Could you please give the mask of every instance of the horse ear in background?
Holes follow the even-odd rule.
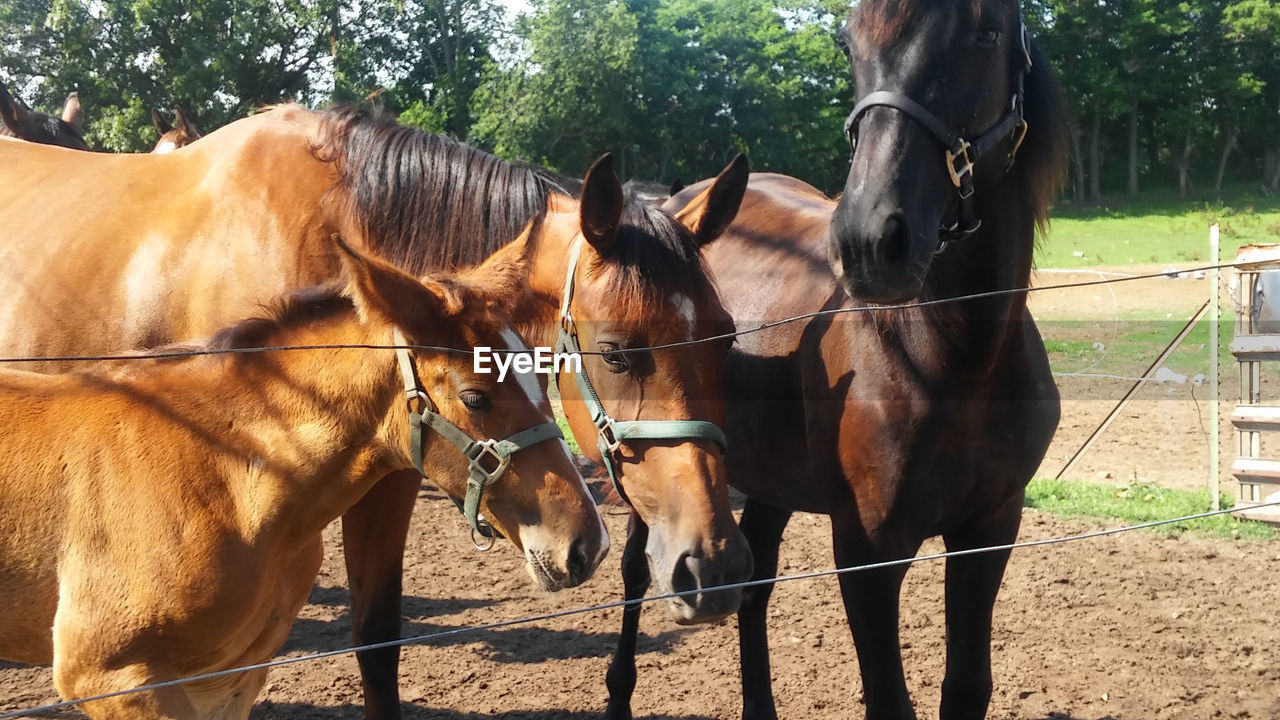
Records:
[[[181,107],[174,107],[175,124],[170,124],[163,116],[158,109],[152,108],[151,117],[154,126],[159,136],[157,143],[151,152],[155,154],[165,154],[182,147],[189,145],[203,136],[186,117]]]
[[[82,112],[77,93],[71,93],[65,102],[61,119],[30,110],[10,94],[4,86],[0,83],[0,134],[32,142],[83,150],[89,149],[81,134],[82,124]]]
[[[83,128],[83,118],[81,104],[78,97],[78,92],[72,92],[68,96],[64,103],[61,117],[62,121],[68,124],[78,132],[82,132]]]
[[[158,135],[162,136],[173,130],[173,126],[166,120],[157,108],[150,109],[150,116]]]
[[[699,246],[704,246],[722,235],[735,218],[747,187],[750,170],[746,155],[739,153],[704,192],[700,194],[675,216],[692,230]]]

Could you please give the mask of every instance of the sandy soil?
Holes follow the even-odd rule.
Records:
[[[1275,582],[1280,544],[1169,537],[1142,532],[1015,552],[1000,596],[993,639],[996,686],[990,717],[1022,720],[1280,718],[1280,626],[1274,621],[1280,594]],[[445,720],[493,715],[534,720],[593,718],[605,705],[604,675],[621,612],[608,610],[502,629],[459,634],[405,649],[401,687],[407,717]],[[417,512],[406,587],[407,633],[425,634],[613,600],[620,591],[616,551],[587,585],[552,596],[534,589],[509,544],[484,555],[471,550],[458,512],[435,491],[424,490]],[[857,663],[834,580],[828,578],[781,584],[775,594],[770,621],[775,689],[782,717],[863,717]],[[737,718],[739,701],[735,621],[693,628],[676,627],[655,608],[645,610],[635,709],[641,718]],[[921,718],[936,717],[944,650],[941,563],[919,563],[909,572],[903,598],[902,637],[908,680]],[[275,669],[253,718],[357,718],[361,702],[355,661],[345,656]],[[329,528],[325,569],[284,651],[290,656],[342,647],[349,633],[344,577],[334,528]],[[798,514],[788,529],[780,572],[790,574],[831,567],[826,518]],[[0,711],[55,701],[48,669],[0,665]],[[1022,539],[1057,537],[1092,529],[1090,525],[1028,510]],[[625,518],[615,514],[606,517],[614,538],[621,542]],[[80,717],[72,710],[54,717]]]
[[[1000,596],[993,639],[996,686],[989,717],[1028,720],[1280,718],[1279,544],[1163,536],[1141,532],[1015,552]],[[402,665],[402,692],[407,717],[448,720],[493,715],[529,720],[594,718],[605,705],[604,675],[621,614],[616,609],[495,630],[462,633],[408,647]],[[617,565],[626,522],[616,508],[605,510],[615,546],[597,576],[583,587],[550,596],[534,589],[509,544],[484,555],[472,550],[461,518],[438,492],[424,488],[415,517],[406,581],[407,634],[421,635],[615,600],[620,594]],[[775,689],[781,717],[863,717],[857,663],[834,578],[785,583],[775,592],[770,621]],[[635,709],[639,717],[736,718],[740,704],[735,621],[693,628],[677,627],[656,608],[645,610]],[[1134,476],[1179,487],[1203,487],[1206,462],[1204,394],[1191,399],[1189,385],[1149,386],[1072,473],[1077,478]],[[357,718],[362,710],[358,674],[351,655],[274,669],[253,718]],[[909,684],[921,718],[936,717],[944,654],[941,563],[928,562],[912,568],[903,594],[902,639]],[[283,653],[291,656],[344,647],[349,639],[346,590],[335,527],[329,528],[325,567]],[[1071,314],[1088,301],[1100,307],[1196,307],[1205,290],[1203,281],[1161,280],[1115,297],[1055,291],[1033,295],[1037,314]],[[1102,393],[1082,378],[1064,382],[1065,420],[1041,472],[1053,474],[1108,410],[1118,392]],[[793,574],[831,567],[828,521],[821,516],[797,515],[788,529],[780,573]],[[0,663],[0,713],[56,700],[48,669]],[[1021,539],[1059,537],[1097,527],[1027,510]],[[1234,367],[1224,368],[1224,419],[1234,401]],[[1223,447],[1234,449],[1230,427],[1223,421]],[[1071,280],[1071,276],[1041,275],[1041,284]],[[82,717],[77,711],[63,711],[51,717]],[[941,549],[932,541],[923,552]]]

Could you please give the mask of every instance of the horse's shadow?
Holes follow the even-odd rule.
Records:
[[[356,705],[320,708],[299,704],[258,703],[250,714],[250,720],[332,720],[362,717],[363,707]],[[490,714],[427,708],[409,704],[401,704],[402,717],[406,720],[478,720],[492,718]],[[599,712],[556,710],[531,710],[527,711],[504,711],[501,717],[511,720],[586,720],[601,717]],[[651,715],[642,717],[658,720],[715,720],[709,716],[697,715]]]
[[[436,636],[411,643],[435,647],[484,643],[486,657],[493,662],[533,664],[549,660],[612,656],[618,635],[611,631],[597,633],[572,630],[555,630],[529,625],[479,630],[463,625],[423,622],[424,618],[441,617],[472,609],[488,608],[500,603],[492,600],[435,599],[407,595],[403,600],[403,614],[408,619],[402,626],[402,638]],[[286,642],[278,653],[325,651],[350,644],[352,622],[346,609],[334,620],[299,619],[295,621]],[[685,635],[699,628],[681,627],[657,634],[640,636],[638,652],[656,652],[668,655]],[[309,597],[310,603],[345,608],[349,598],[345,588],[316,586]]]

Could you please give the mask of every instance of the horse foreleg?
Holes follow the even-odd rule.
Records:
[[[768,583],[745,589],[738,613],[741,674],[743,691],[743,720],[776,720],[777,714],[771,687],[771,677],[767,631],[767,608],[774,584]],[[791,515],[790,511],[748,499],[740,523],[740,528],[746,538],[754,560],[753,580],[773,579],[776,575],[781,538]]]
[[[948,558],[946,562],[946,591],[945,595],[947,643],[946,670],[942,690],[940,716],[942,720],[980,720],[985,717],[992,691],[990,640],[994,604],[1010,553],[1006,550]],[[1019,492],[995,513],[984,517],[981,524],[946,533],[944,537],[948,552],[1013,543],[1020,527],[1023,493]]]
[[[142,663],[113,668],[106,667],[107,663],[99,663],[83,657],[74,658],[58,654],[54,662],[54,680],[60,696],[70,699],[92,696],[139,687],[159,681],[174,679],[170,676],[157,675],[150,666]],[[79,708],[93,720],[159,720],[163,719],[200,720],[201,715],[189,698],[184,686],[172,686],[158,690],[127,694],[81,704]]]
[[[632,717],[631,702],[637,678],[635,660],[639,622],[643,605],[637,604],[624,606],[622,627],[617,648],[606,675],[606,680],[609,696],[605,717],[611,720],[628,720]],[[649,528],[633,510],[628,527],[628,536],[621,561],[621,569],[624,585],[624,599],[631,600],[641,598],[650,586],[651,578],[645,551],[648,539]]]
[[[907,565],[842,574],[839,578],[847,618],[854,638],[863,684],[867,720],[914,720],[915,714],[906,686],[899,640],[899,595]],[[878,546],[870,543],[857,519],[846,519],[833,515],[833,543],[837,567],[843,568],[913,556],[918,547],[907,542]]]
[[[412,512],[422,478],[415,472],[407,471],[390,474],[372,487],[342,518],[344,553],[352,599],[352,630],[355,644],[361,645],[397,640],[400,636],[403,556]],[[384,720],[394,720],[401,717],[398,689],[399,647],[391,647],[357,653],[365,699],[366,718]]]

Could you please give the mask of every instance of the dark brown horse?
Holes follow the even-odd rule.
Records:
[[[1025,47],[1019,10],[1012,0],[941,2],[934,0],[863,0],[842,32],[861,99],[849,127],[857,142],[845,191],[838,204],[799,180],[777,175],[753,175],[736,221],[707,254],[714,276],[739,329],[818,310],[849,310],[739,337],[726,369],[730,482],[749,496],[740,525],[754,553],[756,579],[774,577],[783,530],[795,510],[830,515],[836,564],[845,567],[912,557],[926,537],[941,535],[950,551],[1011,543],[1018,533],[1024,491],[1056,428],[1060,404],[1043,347],[1021,292],[906,310],[875,310],[873,303],[942,299],[1028,287],[1036,225],[1043,222],[1065,166],[1064,115],[1052,75],[1034,47]],[[940,713],[945,720],[984,717],[991,693],[990,633],[994,603],[1009,553],[996,552],[949,559],[946,571],[947,658]],[[859,658],[868,719],[913,718],[898,641],[899,593],[906,566],[840,575],[841,590]],[[766,611],[772,585],[747,590],[739,614],[744,718],[775,718],[766,634]],[[610,672],[610,717],[627,717],[634,678],[634,622],[629,624]],[[956,143],[938,139],[930,124],[964,134],[975,166],[966,171]],[[677,208],[702,188],[701,182],[672,198],[667,207]],[[624,577],[643,580],[642,573],[624,567]]]
[[[516,267],[522,280],[508,298],[519,333],[536,345],[551,345],[562,327],[572,327],[587,356],[582,364],[600,400],[592,405],[575,382],[562,383],[565,414],[585,452],[602,461],[596,438],[610,436],[608,456],[633,507],[652,529],[646,548],[658,586],[672,590],[694,590],[746,578],[752,568],[744,539],[732,519],[723,451],[707,426],[724,422],[721,374],[728,344],[704,344],[685,350],[622,354],[617,351],[722,333],[733,326],[704,269],[701,252],[731,222],[745,187],[747,163],[738,160],[677,218],[645,202],[628,202],[608,160],[599,161],[583,182],[580,201],[562,193],[546,174],[351,108],[317,113],[286,105],[225,126],[177,153],[122,155],[65,152],[29,143],[0,142],[0,217],[5,218],[9,252],[25,254],[0,272],[0,355],[37,357],[112,352],[208,335],[284,291],[333,279],[339,268],[330,237],[334,232],[415,275],[492,260]],[[402,553],[421,476],[405,471],[387,476],[342,517],[356,643],[389,641],[399,636]],[[398,717],[396,647],[359,655],[370,717]],[[683,623],[719,617],[737,610],[740,591],[699,593],[668,606]],[[635,438],[614,444],[612,417],[624,428],[634,421],[678,421],[662,438]],[[593,547],[577,564],[587,571],[600,559]],[[565,300],[566,277],[573,277],[574,294]],[[46,363],[39,370],[67,369],[68,364]]]
[[[61,118],[30,110],[12,96],[4,86],[0,83],[0,137],[11,137],[32,142],[83,150],[89,149],[82,135],[82,113],[78,93],[72,92],[65,101]]]

